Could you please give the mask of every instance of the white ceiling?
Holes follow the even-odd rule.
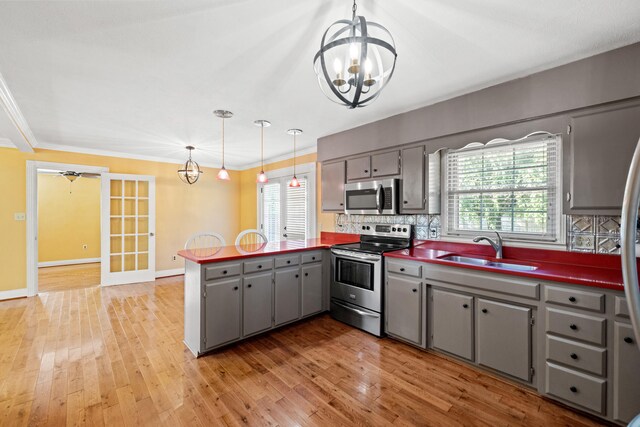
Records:
[[[299,139],[300,148],[314,150],[317,138],[554,66],[640,41],[640,0],[455,0],[360,0],[359,13],[387,27],[395,38],[398,54],[396,73],[380,98],[365,109],[349,110],[327,100],[319,89],[311,62],[323,32],[332,21],[350,17],[351,3],[347,0],[184,0],[99,2],[95,1],[0,1],[0,71],[42,148],[60,146],[75,150],[102,150],[140,156],[180,160],[185,156],[184,145],[196,145],[195,159],[214,166],[220,163],[220,123],[210,113],[215,109],[230,109],[236,116],[226,122],[227,167],[245,167],[259,160],[259,129],[251,124],[256,119],[269,119],[274,125],[265,130],[265,158],[286,155],[292,148],[291,137],[284,132],[294,126],[306,131]],[[4,117],[0,121],[0,138],[12,138]]]

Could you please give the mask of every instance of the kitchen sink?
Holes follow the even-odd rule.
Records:
[[[465,264],[478,266],[482,266],[514,271],[533,271],[538,268],[535,266],[523,264],[516,264],[507,262],[487,260],[487,259],[466,256],[454,255],[448,255],[440,258],[442,260]]]

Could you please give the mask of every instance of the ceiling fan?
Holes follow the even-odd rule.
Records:
[[[73,182],[78,178],[82,177],[91,178],[99,178],[101,174],[97,173],[82,172],[70,171],[62,171],[64,172],[59,172],[60,175],[66,178],[71,182]]]

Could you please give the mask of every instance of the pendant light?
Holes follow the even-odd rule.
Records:
[[[182,169],[178,170],[178,174],[181,180],[186,183],[191,185],[198,181],[200,174],[204,173],[200,169],[198,163],[192,160],[191,152],[196,148],[192,146],[188,146],[184,147],[189,151],[189,158],[185,163]]]
[[[330,100],[346,106],[351,109],[367,105],[378,97],[391,78],[395,69],[397,55],[393,38],[388,30],[381,25],[374,22],[368,22],[363,16],[356,16],[357,6],[354,0],[351,20],[344,19],[334,22],[325,32],[321,40],[320,50],[316,54],[314,58],[314,67],[321,89]],[[327,69],[328,65],[333,67],[331,72]]]
[[[222,123],[222,166],[217,175],[218,180],[230,181],[230,176],[227,170],[226,170],[224,161],[225,157],[224,126],[225,119],[230,118],[234,115],[232,112],[225,110],[216,110],[212,113],[221,119]]]
[[[265,183],[269,181],[264,171],[264,128],[269,126],[272,124],[266,120],[257,120],[253,123],[261,128],[261,170],[257,178],[257,183]]]
[[[293,135],[294,150],[293,163],[293,177],[290,183],[289,182],[289,187],[295,188],[300,187],[300,183],[296,175],[296,136],[303,133],[303,131],[299,129],[289,129],[287,132],[288,134]]]

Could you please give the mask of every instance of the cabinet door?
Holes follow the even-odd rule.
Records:
[[[302,276],[302,316],[305,316],[322,311],[323,296],[322,275],[323,267],[321,263],[311,264],[301,268]]]
[[[402,150],[402,197],[399,208],[403,211],[423,211],[426,209],[425,202],[425,153],[423,145],[418,147],[409,148]]]
[[[389,276],[387,280],[386,298],[387,300],[386,324],[388,333],[419,345],[423,345],[422,334],[422,299],[423,289],[422,282],[416,279],[406,279],[393,276]]]
[[[432,343],[433,347],[464,358],[469,360],[473,360],[473,297],[440,290],[432,289],[432,295],[431,312],[433,316],[432,333]]]
[[[240,326],[240,307],[241,301],[240,278],[211,283],[206,285],[205,310],[205,332],[206,340],[205,347],[210,348],[239,339],[241,335]]]
[[[640,413],[640,371],[637,366],[640,366],[640,353],[630,324],[615,322],[614,327],[614,418],[618,421],[624,422],[625,424],[631,421],[633,417]]]
[[[276,326],[300,318],[300,281],[299,277],[300,271],[297,267],[292,269],[285,269],[275,272],[275,313],[274,317]]]
[[[371,174],[372,177],[377,177],[397,175],[400,173],[400,166],[399,151],[393,151],[391,152],[372,155],[371,160],[372,173]]]
[[[358,158],[347,160],[347,180],[350,181],[364,179],[371,177],[371,156],[365,156]]]
[[[566,171],[564,185],[564,213],[574,213],[619,214],[622,204],[626,180],[631,160],[640,135],[640,106],[636,101],[635,105],[628,103],[571,117],[571,132],[568,150],[564,163]]]
[[[322,163],[321,185],[322,211],[344,211],[344,195],[345,173],[345,164],[344,160],[339,162],[326,164]]]
[[[478,299],[477,326],[477,360],[479,364],[489,367],[525,381],[530,381],[531,369],[531,309],[482,299]]]
[[[256,274],[243,277],[243,336],[249,335],[271,328],[272,324],[272,274],[270,273]]]

